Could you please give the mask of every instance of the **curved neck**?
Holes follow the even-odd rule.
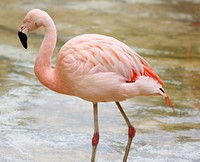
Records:
[[[51,69],[51,58],[56,45],[56,43],[57,35],[55,26],[53,21],[49,16],[42,19],[44,20],[42,25],[45,29],[45,35],[39,50],[39,52],[36,59],[34,69],[35,74],[39,81],[45,86],[55,91],[56,91],[56,86],[55,81],[56,83],[55,71],[52,67]]]

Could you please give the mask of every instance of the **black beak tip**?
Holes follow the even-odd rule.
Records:
[[[27,38],[26,34],[22,33],[24,32],[18,31],[18,36],[24,48],[27,49]]]

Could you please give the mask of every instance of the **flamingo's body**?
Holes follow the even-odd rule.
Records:
[[[142,95],[160,95],[164,96],[169,105],[173,108],[173,106],[167,95],[164,91],[162,87],[164,83],[152,69],[148,63],[140,56],[130,48],[123,43],[111,37],[95,34],[89,34],[78,36],[68,41],[60,50],[57,57],[55,68],[51,68],[51,57],[56,44],[56,40],[57,38],[55,25],[50,17],[46,12],[36,9],[29,11],[24,20],[24,24],[20,27],[19,36],[25,48],[27,48],[26,37],[30,31],[34,30],[42,26],[45,28],[45,35],[36,60],[34,69],[37,77],[43,85],[59,93],[76,96],[89,101],[93,102],[94,106],[95,126],[95,131],[93,139],[93,149],[92,162],[94,159],[99,137],[98,131],[97,112],[97,102],[102,102],[115,101],[126,121],[129,127],[129,138],[131,138],[130,143],[135,133],[133,128],[128,120],[121,107],[119,102],[132,97]],[[129,149],[125,153],[128,154],[124,156],[128,156]],[[127,157],[123,159],[126,161]]]
[[[154,94],[159,93],[159,89],[163,83],[159,78],[152,70],[148,63],[130,48],[121,42],[113,38],[105,36],[94,34],[89,34],[76,37],[67,42],[61,49],[58,55],[55,68],[55,72],[59,79],[61,79],[63,85],[68,88],[67,90],[63,88],[61,89],[60,93],[71,94],[92,102],[111,101],[121,101],[126,99],[131,98],[137,95],[143,95]]]

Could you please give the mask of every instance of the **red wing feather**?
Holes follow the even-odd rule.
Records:
[[[162,86],[165,86],[165,84],[159,77],[152,69],[153,68],[143,65],[144,73],[145,76],[149,76],[153,78],[153,79],[158,81]]]

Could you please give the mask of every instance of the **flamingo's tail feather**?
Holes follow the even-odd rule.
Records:
[[[159,90],[159,94],[160,94],[164,97],[167,104],[171,107],[174,112],[175,112],[174,106],[171,101],[168,95],[164,92],[163,88],[160,88]]]

